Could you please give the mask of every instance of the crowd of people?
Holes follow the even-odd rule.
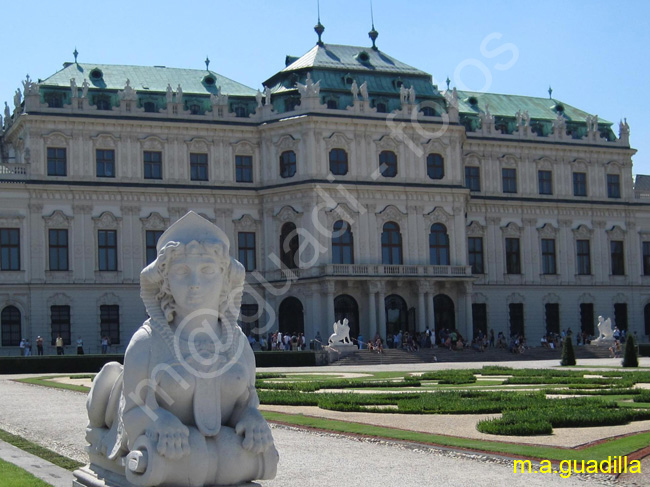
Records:
[[[22,338],[19,344],[20,356],[27,357],[32,356],[32,344],[28,338]],[[65,355],[65,342],[61,334],[57,334],[53,344],[56,350],[56,355]],[[105,355],[109,351],[111,344],[110,338],[107,336],[103,336],[100,341],[101,345],[101,353]],[[37,336],[35,343],[38,356],[44,356],[44,340],[41,336]],[[80,335],[75,342],[77,355],[85,355],[83,338]]]

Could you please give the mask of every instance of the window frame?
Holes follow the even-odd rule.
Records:
[[[279,157],[279,161],[280,177],[284,179],[290,178],[295,176],[297,167],[297,159],[295,151],[291,150],[286,150],[281,153]]]
[[[573,172],[573,195],[576,197],[587,197],[587,173],[583,172]]]
[[[513,275],[521,275],[521,253],[520,238],[516,237],[512,238],[505,238],[506,269],[506,274]]]
[[[471,191],[469,192],[481,192],[481,186],[480,167],[476,166],[465,166],[465,187]]]
[[[517,194],[517,174],[516,168],[502,168],[502,192],[509,194]]]
[[[109,304],[100,305],[100,337],[108,336],[110,341],[111,346],[120,344],[120,306],[115,304],[107,305]]]
[[[236,182],[241,183],[253,183],[254,180],[253,175],[253,155],[239,154],[235,156],[235,176]]]
[[[580,275],[591,275],[591,258],[590,239],[577,239],[576,242],[576,252],[577,274]]]
[[[96,163],[96,177],[107,178],[115,178],[116,174],[115,169],[116,169],[115,158],[115,149],[95,149]],[[107,175],[106,167],[110,167],[111,169]],[[104,157],[108,154],[111,154],[111,157]]]
[[[541,241],[542,267],[542,274],[547,275],[557,275],[556,243],[555,238],[542,238]]]
[[[333,229],[331,241],[332,249],[332,264],[346,264],[350,265],[354,264],[354,237],[349,223],[343,220],[338,220],[333,225]]]
[[[69,234],[68,229],[62,229],[50,228],[48,231],[48,267],[49,271],[69,271]],[[65,234],[65,242],[61,244],[61,236]]]
[[[68,305],[52,305],[50,308],[50,320],[51,342],[52,347],[56,344],[56,339],[58,333],[63,340],[64,345],[71,345],[71,307]]]
[[[642,241],[642,262],[643,268],[642,268],[644,276],[650,275],[650,241]]]
[[[162,151],[150,151],[146,150],[148,151],[143,151],[144,179],[157,180],[163,180]]]
[[[46,151],[47,157],[47,176],[63,177],[67,176],[67,148],[63,147],[47,147]]]
[[[118,268],[117,237],[117,230],[113,229],[97,229],[97,246],[98,252],[97,256],[98,260],[98,271],[105,272],[116,272]],[[111,243],[110,235],[113,237],[113,243]],[[102,240],[102,234],[104,237]],[[113,257],[111,262],[111,256]]]
[[[148,265],[152,262],[157,258],[157,242],[164,232],[164,230],[145,230],[145,265]]]
[[[190,155],[190,181],[209,181],[208,153],[191,152]]]
[[[610,240],[610,250],[611,272],[611,276],[625,276],[625,266],[624,245],[624,241],[620,240]]]
[[[12,347],[19,346],[22,335],[22,314],[19,308],[15,305],[7,304],[0,312],[0,345],[3,347]]]
[[[620,174],[607,174],[607,194],[608,198],[617,199],[621,199]]]
[[[444,167],[444,156],[438,153],[429,153],[426,158],[427,172],[428,177],[433,180],[439,180],[443,179],[445,174]]]
[[[450,241],[447,227],[440,223],[436,223],[430,226],[429,241],[430,265],[450,266]],[[435,226],[436,231],[433,230]]]
[[[20,232],[20,228],[0,228],[0,271],[21,271],[21,266]],[[13,240],[17,240],[14,243]]]
[[[332,148],[329,152],[328,161],[329,159],[329,169],[332,174],[340,176],[347,175],[349,171],[349,158],[348,154],[346,150],[342,148]]]
[[[484,258],[483,247],[483,237],[468,237],[468,263],[472,268],[472,274],[485,274]],[[479,244],[477,249],[477,243]]]
[[[403,265],[403,240],[400,227],[398,223],[390,221],[385,223],[382,227],[381,241],[382,257],[382,265]],[[387,229],[390,224],[391,227]]]
[[[538,170],[538,190],[540,195],[553,195],[553,175],[551,170]]]
[[[238,259],[248,273],[249,272],[256,270],[256,236],[255,232],[238,232]],[[242,236],[244,240],[242,245]],[[251,242],[251,237],[252,239],[252,245]]]
[[[398,165],[397,154],[393,151],[389,150],[385,150],[380,152],[378,159],[379,159],[379,169],[382,176],[388,178],[393,178],[397,176],[398,172]]]

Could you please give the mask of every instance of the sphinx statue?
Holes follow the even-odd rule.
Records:
[[[340,320],[334,323],[333,326],[334,333],[330,336],[328,341],[329,345],[344,344],[352,344],[349,335],[350,329],[347,318],[345,318],[342,323]]]
[[[245,274],[243,266],[229,255],[229,239],[219,228],[193,212],[189,212],[165,231],[157,243],[157,258],[141,272],[141,295],[149,317],[133,336],[126,350],[123,366],[116,362],[106,364],[96,377],[87,401],[89,421],[87,435],[90,465],[75,472],[76,486],[207,486],[230,485],[260,479],[274,479],[279,457],[268,425],[258,410],[259,402],[255,387],[255,358],[246,338],[237,324]]]
[[[596,345],[601,344],[605,344],[610,345],[614,340],[613,333],[611,325],[611,318],[604,319],[602,316],[598,316],[598,322],[597,326],[598,330],[598,338],[592,340],[591,344]]]

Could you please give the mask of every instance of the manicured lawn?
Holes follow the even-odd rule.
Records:
[[[49,484],[35,477],[26,471],[10,463],[0,460],[0,487],[49,487]]]
[[[0,429],[0,439],[12,445],[52,463],[64,469],[72,471],[82,466],[82,464],[76,461],[70,459],[23,438]]]

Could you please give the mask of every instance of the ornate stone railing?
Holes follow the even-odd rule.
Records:
[[[280,269],[263,272],[265,279],[270,281],[281,280],[294,280],[300,278],[311,278],[323,276],[382,277],[471,277],[471,266],[417,265],[389,265],[367,264],[329,264],[301,269]]]
[[[2,163],[0,166],[0,180],[23,180],[28,178],[29,174],[29,166],[25,164],[6,163]]]

